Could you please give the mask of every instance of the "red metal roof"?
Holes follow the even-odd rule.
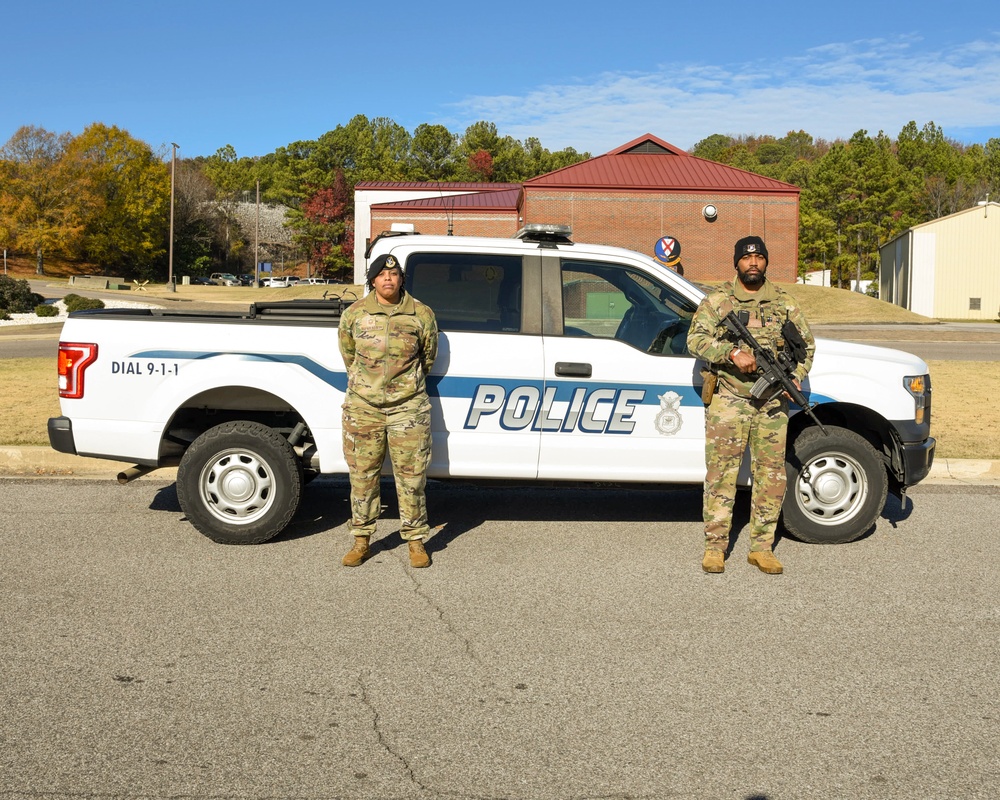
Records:
[[[438,209],[453,210],[517,210],[522,189],[515,184],[514,188],[503,190],[493,190],[469,194],[449,195],[443,196],[437,195],[411,200],[372,204],[372,209],[385,210],[419,209],[426,210]],[[491,186],[502,186],[500,183]]]
[[[650,134],[646,134],[608,153],[526,181],[524,188],[625,190],[662,190],[762,193],[781,193],[798,194],[800,190],[794,185],[693,156],[671,144]]]
[[[389,181],[364,181],[356,184],[356,189],[373,190],[415,190],[432,191],[437,189],[451,191],[492,192],[520,189],[520,184],[504,183],[463,182],[407,181],[397,182]]]

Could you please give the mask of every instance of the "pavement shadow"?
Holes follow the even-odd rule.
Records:
[[[688,522],[700,529],[702,522],[702,490],[700,486],[649,488],[625,488],[621,486],[548,486],[508,485],[487,487],[455,482],[430,481],[428,485],[428,514],[433,533],[426,543],[428,553],[445,550],[452,541],[490,521],[574,522]],[[268,543],[279,543],[326,533],[350,524],[349,483],[345,477],[324,477],[304,487],[301,505],[287,528]],[[727,558],[748,531],[751,516],[750,491],[738,491],[736,499]],[[920,501],[908,495],[905,509],[897,496],[890,494],[880,519],[895,528],[910,518]],[[150,510],[182,514],[174,482],[158,490],[149,506]],[[381,484],[382,520],[398,520],[399,514],[394,482],[387,478]],[[393,550],[406,544],[397,530],[372,542],[372,555]],[[775,539],[776,550],[784,537],[794,538],[779,525]],[[863,541],[877,531],[877,525],[856,540]]]
[[[445,550],[452,541],[490,521],[545,522],[564,522],[569,525],[578,522],[655,522],[688,521],[700,527],[702,518],[702,491],[701,486],[646,488],[624,488],[620,486],[494,486],[486,487],[457,483],[433,483],[428,485],[428,517],[434,531],[425,546],[430,555]],[[395,505],[388,502],[382,516],[399,515]],[[395,498],[394,489],[383,486],[383,501]]]
[[[903,503],[898,496],[889,493],[885,506],[882,511],[880,519],[885,519],[895,530],[898,526],[898,523],[908,520],[912,515],[916,507],[919,503],[919,499],[915,500],[912,495],[907,495],[905,503],[905,509]]]
[[[349,499],[349,485],[346,479],[319,479],[304,487],[299,508],[288,526],[278,535],[264,544],[280,543],[324,533],[350,522]],[[183,514],[177,494],[176,483],[169,483],[158,489],[149,505],[149,510],[179,514]]]

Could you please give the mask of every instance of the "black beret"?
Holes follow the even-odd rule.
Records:
[[[370,284],[383,269],[401,269],[398,259],[394,256],[390,254],[377,257],[370,265],[367,274],[367,279]]]

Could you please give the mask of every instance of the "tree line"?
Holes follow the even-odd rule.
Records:
[[[833,283],[877,277],[880,246],[913,226],[972,207],[989,196],[1000,200],[1000,138],[990,138],[986,144],[965,145],[946,137],[940,127],[929,121],[920,129],[913,120],[905,125],[894,141],[881,130],[875,137],[860,129],[848,139],[816,140],[805,131],[789,132],[785,137],[713,135],[695,144],[692,154],[796,185],[800,188],[799,273],[829,268]]]
[[[215,271],[253,271],[255,253],[263,261],[307,262],[315,275],[349,274],[353,255],[353,188],[360,181],[420,181],[519,182],[590,157],[571,148],[551,153],[534,137],[522,142],[499,134],[493,123],[478,121],[458,136],[440,125],[421,124],[412,135],[390,119],[359,116],[313,140],[294,142],[260,158],[240,157],[230,144],[207,157],[173,159],[174,151],[158,152],[117,127],[95,122],[76,137],[31,126],[21,127],[0,150],[0,247],[37,256],[41,273],[45,255],[90,263],[108,275],[164,281],[168,271],[171,180],[174,188],[174,275],[203,275]],[[282,209],[281,215],[257,215],[258,191],[261,204]]]
[[[30,126],[21,127],[0,150],[0,247],[37,257],[40,273],[46,256],[79,261],[121,278],[164,281],[168,271],[171,173],[174,191],[173,275],[203,275],[214,271],[253,272],[254,258],[289,264],[307,262],[312,275],[349,276],[353,254],[353,189],[360,181],[449,181],[518,183],[591,157],[569,148],[551,153],[534,137],[523,141],[499,134],[494,124],[480,120],[458,135],[439,125],[420,124],[412,134],[390,119],[358,116],[315,139],[295,142],[258,158],[240,156],[230,144],[208,157],[172,159],[172,151],[157,151],[117,127],[95,122],[76,137]],[[932,121],[920,128],[912,121],[895,138],[858,131],[850,139],[828,142],[798,130],[783,137],[713,135],[695,144],[692,154],[797,185],[801,188],[799,272],[830,267],[837,281],[846,276],[871,277],[877,268],[878,246],[913,225],[969,207],[989,193],[1000,197],[1000,139],[967,146],[948,139]],[[264,209],[281,209],[281,213],[259,215],[258,195]]]

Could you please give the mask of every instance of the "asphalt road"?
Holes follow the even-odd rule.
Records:
[[[850,341],[880,346],[904,351],[914,354],[926,361],[940,360],[953,361],[1000,361],[1000,342],[965,342],[961,343],[949,342],[884,341],[874,341],[853,337]]]
[[[0,796],[7,798],[525,798],[995,798],[999,793],[1000,671],[997,536],[1000,489],[915,486],[906,512],[893,500],[873,535],[850,545],[820,547],[783,539],[776,549],[787,567],[784,576],[765,576],[746,564],[746,537],[738,539],[724,575],[701,573],[699,491],[491,490],[431,485],[431,569],[410,570],[390,502],[374,558],[357,570],[338,566],[348,545],[346,483],[322,478],[308,487],[305,505],[285,536],[267,545],[246,548],[215,546],[183,520],[172,483],[144,478],[127,486],[83,480],[0,479],[0,631]]]
[[[815,325],[816,334],[825,337],[897,349],[914,354],[926,361],[937,360],[966,361],[1000,361],[1000,325],[993,322],[981,323],[896,324],[890,325]]]

